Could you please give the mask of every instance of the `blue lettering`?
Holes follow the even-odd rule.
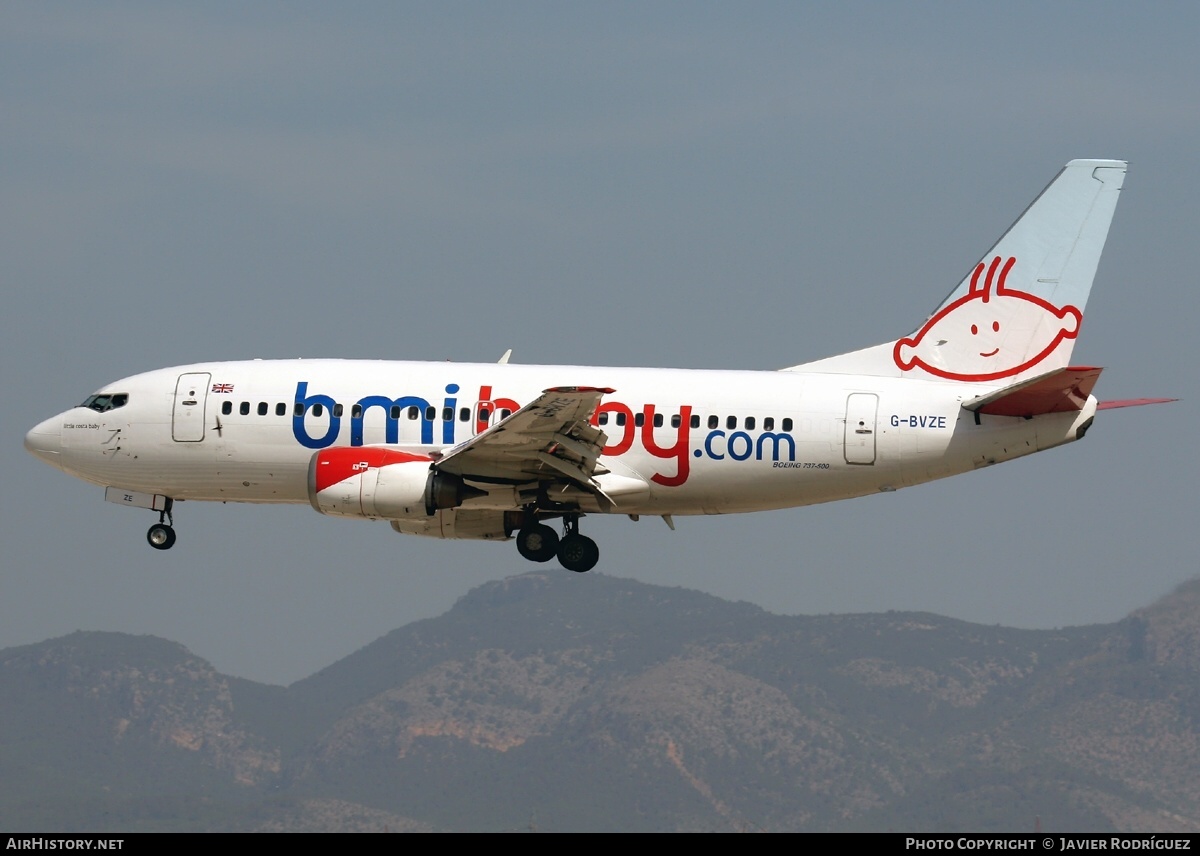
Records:
[[[899,415],[893,414],[890,419],[890,423],[893,428],[899,427],[900,423]]]
[[[402,416],[405,409],[414,406],[419,409],[421,422],[421,444],[426,445],[433,445],[433,426],[431,421],[426,418],[426,410],[429,406],[427,400],[414,396],[407,396],[395,399],[389,399],[384,396],[368,396],[359,400],[360,415],[351,418],[351,446],[361,446],[364,442],[364,420],[366,411],[371,407],[382,407],[387,412],[385,442],[391,444],[399,443],[399,419],[392,416],[393,411]]]
[[[764,446],[769,440],[772,444],[771,455],[771,461],[780,461],[779,453],[781,442],[785,442],[788,448],[788,461],[794,461],[796,452],[795,441],[791,435],[771,432],[764,432],[758,439],[756,451],[756,460],[764,460]]]
[[[443,418],[442,433],[442,443],[451,446],[454,442],[454,435],[457,404],[456,399],[452,397],[445,397],[443,415],[448,418]],[[459,385],[451,383],[445,387],[446,393],[451,396],[459,392]]]
[[[712,447],[713,440],[717,437],[724,438],[726,432],[719,430],[714,430],[705,439],[704,447],[708,457],[714,460],[723,460],[725,455],[716,453]]]
[[[754,459],[759,461],[767,459],[774,461],[781,461],[781,451],[786,449],[786,460],[794,461],[796,457],[796,446],[794,438],[787,433],[763,432],[756,441],[745,431],[736,431],[727,435],[724,430],[713,430],[705,438],[702,449],[698,448],[693,453],[695,457],[706,456],[714,460],[723,460],[727,457],[737,461],[745,461],[753,455]],[[716,448],[718,439],[724,441],[723,449]]]
[[[329,396],[319,394],[307,396],[307,382],[298,382],[293,411],[292,424],[294,437],[301,445],[311,449],[320,449],[330,446],[335,442],[340,430],[340,417],[334,415],[335,401]],[[305,423],[305,415],[315,405],[321,405],[329,415],[329,427],[325,435],[319,438],[313,438],[308,434]]]
[[[727,443],[727,451],[730,457],[738,461],[743,461],[750,457],[752,453],[754,445],[752,438],[745,432],[741,431],[737,431],[729,435]],[[744,453],[740,454],[735,450],[734,445],[737,440],[744,440],[746,447]]]

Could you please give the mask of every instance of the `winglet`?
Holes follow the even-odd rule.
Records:
[[[512,353],[512,348],[508,348],[497,362],[499,364],[508,364],[510,358]]]

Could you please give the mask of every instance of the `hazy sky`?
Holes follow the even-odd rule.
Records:
[[[179,641],[226,672],[282,684],[307,675],[405,622],[441,613],[475,584],[531,570],[512,546],[400,537],[383,524],[321,518],[310,508],[180,504],[176,549],[159,554],[144,543],[153,514],[102,502],[103,491],[44,466],[21,449],[24,431],[114,379],[154,368],[203,360],[309,356],[494,360],[511,346],[514,362],[773,369],[909,334],[1069,158],[1126,158],[1132,161],[1073,362],[1107,366],[1095,392],[1103,398],[1183,396],[1178,404],[1101,413],[1085,442],[954,479],[852,502],[747,516],[678,519],[675,533],[657,520],[589,517],[585,530],[601,544],[599,572],[701,590],[786,613],[926,610],[978,622],[1042,628],[1117,619],[1198,573],[1196,438],[1173,429],[1197,423],[1197,254],[1200,117],[1200,6],[1189,4],[428,3],[286,4],[36,3],[0,3],[0,279],[3,283],[3,489],[0,648],[84,629],[150,633]]]

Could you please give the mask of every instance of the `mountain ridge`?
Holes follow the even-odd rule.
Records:
[[[401,627],[286,688],[223,675],[176,642],[116,633],[81,632],[0,652],[0,821],[11,828],[96,829],[289,829],[492,830],[526,828],[586,830],[1030,830],[1082,830],[1174,831],[1200,828],[1200,601],[1200,579],[1114,623],[1048,631],[989,627],[920,612],[789,617],[682,588],[664,588],[613,577],[536,571],[475,587],[441,616]]]

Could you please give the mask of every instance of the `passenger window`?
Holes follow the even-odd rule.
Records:
[[[714,429],[718,428],[719,424],[719,417],[716,415],[710,415],[708,419],[707,425],[709,429]]]
[[[616,425],[622,427],[626,424],[627,418],[626,413],[618,411],[616,414],[615,419]]]
[[[318,417],[322,416],[324,409],[322,404],[317,403],[312,406],[312,412],[313,416]]]
[[[791,432],[793,427],[793,420],[790,418],[784,418],[782,421],[782,429],[786,432]]]
[[[700,418],[698,414],[693,414],[690,419],[690,427],[693,429],[698,429],[700,425]]]
[[[282,402],[276,404],[275,413],[278,416],[284,416],[286,413],[286,404]]]
[[[257,412],[259,416],[263,416],[267,415],[269,407],[267,402],[260,402],[257,408]]]
[[[679,428],[682,423],[682,418],[680,414],[673,414],[671,420],[671,428]]]
[[[232,401],[227,400],[222,403],[221,410],[222,415],[230,415],[232,412]]]
[[[445,407],[442,411],[442,421],[454,421],[454,412],[453,408]]]
[[[512,411],[508,409],[502,409],[500,412],[500,416],[502,420],[507,418],[511,415]]]
[[[634,423],[636,427],[640,427],[644,426],[645,416],[644,412],[640,412],[635,414]]]
[[[470,421],[471,410],[467,407],[461,407],[459,413],[459,421],[466,422]]]
[[[736,429],[737,425],[737,416],[732,416],[727,417],[726,424],[727,429]]]
[[[655,413],[653,419],[653,424],[655,428],[662,427],[663,423],[663,416],[659,413]]]
[[[436,408],[432,406],[428,406],[425,411],[424,417],[426,421],[435,421],[437,413]]]
[[[296,417],[302,417],[304,414],[304,406],[301,402],[297,402],[294,404],[293,415]]]
[[[745,420],[745,426],[746,430],[754,430],[756,425],[756,421],[755,417],[747,417]]]
[[[597,424],[602,426],[607,425],[608,421],[608,411],[599,414],[597,420]]]
[[[490,409],[486,408],[481,408],[479,412],[479,417],[480,421],[486,423],[490,421],[491,413]]]
[[[333,417],[340,418],[343,414],[343,404],[338,403],[333,406]]]
[[[240,403],[239,410],[240,415],[244,416],[249,414],[250,410],[250,406],[249,402],[244,401]]]
[[[764,430],[770,431],[774,429],[774,417],[765,417],[763,426]]]
[[[401,415],[401,407],[394,405],[389,409],[389,418],[392,420],[398,420]]]
[[[361,418],[363,413],[363,409],[361,404],[354,404],[352,407],[352,418]]]

